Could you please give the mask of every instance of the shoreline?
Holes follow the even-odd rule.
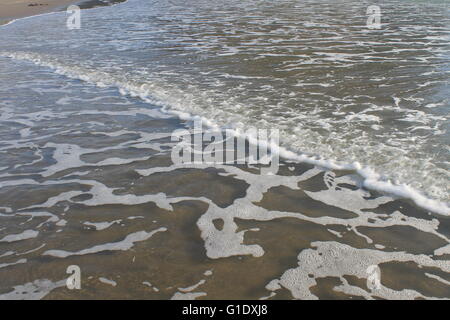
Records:
[[[450,209],[447,202],[440,199],[433,198],[420,189],[416,189],[407,184],[402,183],[398,184],[393,183],[389,180],[385,180],[381,179],[382,175],[369,166],[360,164],[359,162],[353,162],[337,161],[332,159],[320,158],[295,152],[280,145],[270,145],[270,149],[275,151],[283,161],[293,161],[318,166],[329,170],[346,171],[353,171],[362,178],[362,186],[366,189],[412,203],[419,208],[446,217],[450,216]],[[205,126],[213,129],[220,126],[212,120],[203,116],[196,115],[192,114],[172,108],[161,100],[156,105],[160,106],[162,111],[168,114],[173,115],[183,121],[191,121],[197,119],[201,119]],[[59,67],[61,74],[73,79],[83,79],[83,73],[71,74],[71,69],[65,70],[63,65],[56,64],[33,59],[33,56],[21,55],[17,56],[13,55],[5,55],[16,60],[23,60],[31,62],[37,65],[47,67],[53,70]],[[115,83],[111,82],[110,86],[123,91],[124,93],[132,96],[132,92],[140,92],[140,87],[131,87],[124,83]],[[251,136],[242,135],[235,131],[236,137],[241,137],[247,139],[251,143],[255,143]],[[91,79],[92,83],[97,83],[99,79]],[[105,83],[105,78],[99,82]],[[148,102],[145,98],[143,101]]]
[[[436,214],[446,216],[450,215],[450,208],[448,202],[432,197],[423,190],[417,189],[403,183],[397,184],[379,178],[383,174],[376,171],[372,167],[362,165],[358,162],[347,162],[324,158],[317,159],[315,156],[310,156],[301,154],[281,146],[275,146],[275,148],[282,158],[289,161],[298,161],[321,166],[333,170],[353,170],[363,178],[363,186],[373,191],[396,197],[410,201],[420,208],[427,210]],[[108,6],[127,1],[124,0],[49,0],[41,3],[53,2],[55,5],[52,10],[47,11],[35,14],[46,14],[58,11],[63,11],[70,4],[77,4],[82,9],[88,9],[103,6]],[[183,120],[196,118],[197,116],[169,108],[165,110]],[[33,16],[32,11],[28,11],[28,15],[22,17],[12,18],[8,21],[2,21],[2,14],[0,14],[0,26],[11,22],[17,19]],[[16,3],[20,3],[25,6],[28,3],[34,3],[33,0],[5,0]],[[204,122],[214,127],[217,125],[208,118],[201,117]],[[36,8],[45,7],[50,9],[50,6],[33,6],[25,8]],[[1,9],[6,4],[0,4]],[[3,14],[4,11],[0,10]]]
[[[37,15],[66,10],[69,5],[76,4],[82,9],[86,9],[103,6],[107,6],[126,1],[127,0],[109,0],[107,1],[93,0],[42,0],[38,1],[28,0],[6,0],[0,4],[0,25],[7,24],[14,20]]]

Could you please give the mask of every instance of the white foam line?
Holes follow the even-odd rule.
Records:
[[[35,300],[41,299],[49,293],[56,288],[65,286],[66,282],[65,279],[55,282],[53,282],[47,279],[40,279],[21,285],[16,286],[11,290],[13,291],[0,295],[0,300],[26,300],[24,299]]]
[[[403,198],[410,199],[418,206],[441,215],[450,215],[450,209],[449,205],[434,199],[430,199],[420,192],[405,184],[398,185],[388,181],[381,180],[381,176],[369,167],[363,167],[359,162],[349,163],[344,163],[296,153],[276,144],[259,140],[247,134],[243,134],[237,129],[232,129],[229,131],[237,137],[241,137],[246,139],[253,144],[265,145],[269,147],[273,154],[277,154],[286,159],[307,163],[333,170],[346,170],[355,171],[364,178],[363,186],[369,189],[394,195]],[[148,91],[148,86],[142,85],[136,85],[125,83],[113,78],[107,79],[107,74],[103,72],[99,75],[94,72],[87,70],[80,70],[80,68],[69,68],[57,62],[43,61],[42,56],[34,54],[4,52],[0,52],[0,56],[5,56],[13,59],[29,61],[37,65],[47,67],[53,70],[57,73],[70,78],[80,79],[89,83],[105,85],[118,88],[121,94],[140,98],[145,101],[160,107],[162,111],[178,116],[182,120],[200,120],[209,128],[217,129],[221,127],[212,120],[205,117],[191,114],[187,112],[174,109],[171,105],[151,95]]]
[[[447,285],[448,286],[450,286],[450,281],[448,281],[438,276],[433,274],[425,273],[426,276],[430,278],[434,279]]]
[[[51,11],[53,12],[49,12],[35,15],[23,17],[21,18],[17,18],[12,20],[5,24],[1,25],[0,24],[0,28],[7,26],[17,21],[20,21],[37,17],[44,16],[57,13],[62,13],[57,11]]]
[[[3,27],[8,25],[11,24],[17,20],[18,19],[14,19],[12,20],[7,22],[7,23],[0,25],[0,27]]]
[[[95,227],[96,230],[99,231],[109,228],[110,226],[114,224],[119,223],[123,220],[119,219],[120,220],[116,220],[109,222],[92,222],[86,221],[82,224]]]
[[[151,232],[141,231],[130,234],[123,240],[118,242],[99,245],[86,249],[81,250],[76,252],[72,252],[61,250],[48,250],[42,254],[60,258],[64,258],[69,256],[78,255],[82,255],[96,253],[104,251],[124,251],[128,250],[133,247],[135,242],[145,241],[151,237],[155,234],[159,232],[164,232],[168,230],[164,226]]]
[[[200,297],[208,295],[204,292],[188,293],[183,293],[177,292],[172,296],[171,300],[194,300],[199,297]]]
[[[154,292],[159,292],[159,289],[151,284],[150,282],[146,281],[145,281],[141,283],[153,289]]]
[[[16,253],[13,251],[8,251],[0,255],[0,258],[7,256],[13,255]]]
[[[39,233],[38,231],[30,230],[26,230],[19,234],[14,234],[8,235],[0,239],[0,242],[14,242],[18,241],[25,240],[37,237],[37,236]]]
[[[2,268],[18,264],[22,264],[27,262],[27,259],[21,259],[17,261],[12,263],[8,263],[0,264],[0,268]]]
[[[44,244],[42,244],[39,246],[35,248],[22,253],[16,254],[19,255],[25,255],[36,251],[44,247],[45,246],[46,246],[45,242]]]
[[[177,289],[185,293],[188,292],[190,292],[194,290],[198,287],[205,283],[207,281],[203,279],[201,280],[197,283],[191,286],[184,288],[179,288]]]
[[[117,285],[116,281],[112,280],[102,277],[101,278],[100,276],[99,281],[105,284],[111,285],[111,286],[115,287]]]

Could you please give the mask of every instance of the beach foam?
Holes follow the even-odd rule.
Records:
[[[189,100],[178,101],[173,99],[169,94],[162,89],[151,83],[143,83],[126,82],[105,72],[88,69],[81,67],[71,67],[61,63],[49,57],[31,53],[16,53],[0,52],[2,56],[10,57],[14,59],[30,61],[38,65],[51,68],[57,73],[71,78],[80,79],[98,85],[105,86],[112,86],[118,88],[121,93],[141,98],[145,101],[161,107],[163,111],[173,114],[184,120],[200,120],[209,127],[217,129],[221,125],[210,118],[189,113],[181,110],[189,110]],[[351,170],[355,171],[365,179],[363,183],[364,187],[414,201],[415,204],[425,209],[439,214],[450,215],[450,209],[447,203],[426,196],[423,192],[403,183],[393,183],[389,178],[378,173],[370,167],[364,166],[358,162],[348,163],[324,159],[320,157],[301,154],[290,150],[286,147],[277,145],[269,145],[272,151],[287,159],[308,163],[335,170]],[[242,129],[236,128],[233,132],[238,136],[245,137],[251,142],[255,142],[255,138],[241,135]],[[70,161],[58,161],[59,165],[67,166]],[[259,143],[268,144],[266,141],[258,141]],[[184,93],[172,92],[176,95]]]

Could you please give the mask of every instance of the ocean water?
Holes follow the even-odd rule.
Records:
[[[449,213],[450,7],[448,1],[358,1],[354,0],[250,1],[152,1],[130,0],[124,4],[81,11],[81,30],[67,30],[65,12],[23,19],[0,28],[0,280],[0,298],[122,297],[187,298],[449,298]],[[276,176],[261,176],[238,166],[177,166],[170,162],[171,132],[188,127],[196,116],[221,129],[245,130],[250,126],[280,130],[281,171]],[[65,267],[76,263],[86,273],[83,291],[65,290]],[[381,291],[376,292],[360,284],[373,264],[381,268]],[[382,29],[372,31],[366,27],[368,5],[380,5]],[[402,274],[414,277],[411,285]]]
[[[194,1],[181,10],[182,1],[151,1],[82,12],[82,29],[69,31],[65,26],[66,15],[47,15],[9,26],[1,35],[3,56],[26,60],[51,67],[66,75],[99,84],[112,85],[126,91],[130,90],[170,109],[211,120],[220,126],[245,129],[251,125],[261,128],[276,128],[281,130],[281,145],[288,150],[326,160],[333,169],[335,161],[345,165],[357,163],[364,168],[370,168],[380,175],[377,179],[408,185],[430,198],[449,203],[449,153],[448,113],[449,107],[450,16],[448,2],[404,1],[382,2],[382,29],[373,31],[366,28],[366,8],[373,2],[361,1],[305,1],[299,4],[295,1],[272,2],[268,1]]]

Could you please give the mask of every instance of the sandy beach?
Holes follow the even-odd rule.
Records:
[[[111,5],[115,3],[123,2],[124,0],[101,1],[97,0],[88,1],[62,0],[44,0],[40,1],[26,0],[0,0],[0,25],[5,23],[14,19],[26,17],[56,11],[66,10],[69,5],[74,4],[79,5],[82,9]]]
[[[0,3],[0,20],[3,20],[19,18],[40,14],[53,11],[59,10],[69,5],[69,4],[78,2],[80,1],[66,0],[47,0],[41,1],[19,0],[2,0]]]

